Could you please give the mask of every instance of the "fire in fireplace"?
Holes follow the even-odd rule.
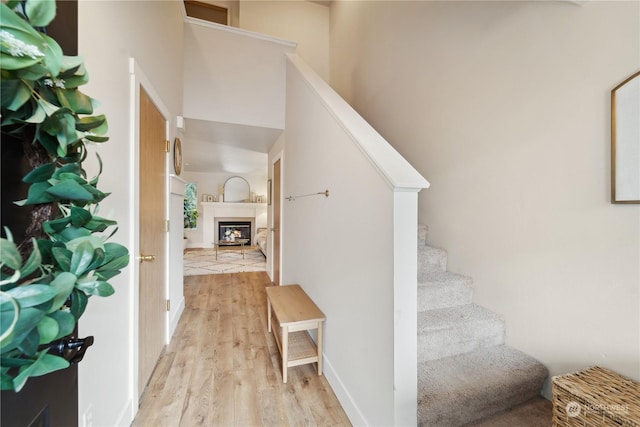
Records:
[[[230,240],[229,237],[233,233],[235,240],[240,239],[246,239],[250,240],[246,243],[247,246],[251,245],[251,237],[252,233],[250,221],[236,221],[226,222],[220,221],[218,224],[218,235],[220,240]]]

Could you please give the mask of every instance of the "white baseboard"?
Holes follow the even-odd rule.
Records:
[[[169,326],[169,342],[176,329],[182,314],[185,308],[185,299],[183,295],[178,304],[177,310],[173,314],[172,318],[170,319]]]
[[[347,389],[330,362],[323,352],[323,373],[333,390],[353,426],[367,426],[371,425],[367,421]]]
[[[137,405],[133,406],[133,400],[129,399],[117,418],[114,425],[117,427],[129,427],[132,423],[137,413],[137,409],[138,409]]]

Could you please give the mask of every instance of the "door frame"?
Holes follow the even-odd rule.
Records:
[[[283,273],[282,268],[283,264],[282,260],[283,246],[283,229],[284,207],[282,194],[284,194],[283,188],[284,176],[284,148],[281,151],[274,155],[269,166],[269,177],[272,181],[272,184],[275,188],[274,177],[274,167],[276,162],[280,161],[280,194],[278,198],[280,203],[280,222],[279,226],[280,240],[280,252],[278,257],[279,263],[279,280],[282,284],[282,277]],[[267,258],[269,262],[268,269],[269,276],[272,282],[273,281],[274,275],[274,266],[273,262],[274,258],[274,239],[271,233],[268,246],[268,252],[271,256]],[[273,230],[274,224],[274,201],[268,210],[268,227],[270,231]],[[271,193],[271,201],[275,200],[275,193]],[[270,189],[266,191],[274,191],[274,188]]]
[[[130,311],[130,345],[131,351],[129,385],[130,395],[133,400],[133,419],[138,410],[139,383],[138,379],[139,373],[139,279],[140,272],[139,263],[140,245],[139,232],[140,224],[138,203],[140,194],[140,86],[144,87],[145,91],[165,119],[165,139],[170,141],[170,112],[151,82],[134,58],[129,58],[130,87],[130,169],[130,174],[133,180],[130,203],[132,207],[129,220],[133,225],[130,238],[131,258],[130,264],[131,269],[132,285],[129,291],[131,304]],[[165,258],[166,262],[164,267],[165,299],[169,299],[169,245],[168,232],[165,232]],[[170,177],[169,158],[168,154],[165,158],[165,195],[166,193],[164,212],[165,220],[169,220],[169,181]],[[169,343],[169,310],[164,316],[165,344]]]

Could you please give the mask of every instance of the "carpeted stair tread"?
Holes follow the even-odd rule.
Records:
[[[495,314],[483,307],[473,304],[468,305],[418,312],[418,361],[424,361],[433,360],[461,353],[466,353],[480,348],[503,344],[505,330],[503,321]]]
[[[552,409],[553,411],[552,403],[548,400],[542,397],[536,397],[526,402],[495,415],[465,425],[465,427],[547,427],[551,425],[553,416]]]
[[[451,426],[460,426],[506,410],[529,400],[539,395],[545,378],[548,374],[546,368],[533,358],[515,349],[503,345],[499,345],[467,353],[419,364],[418,381],[418,415],[419,425],[444,427]]]
[[[428,276],[426,281],[418,284],[418,312],[422,311],[438,309],[469,304],[472,302],[472,279],[469,277],[446,271],[433,270]]]
[[[448,256],[446,251],[443,249],[430,246],[418,246],[418,282],[424,282],[432,271],[445,271],[447,268],[447,260]]]

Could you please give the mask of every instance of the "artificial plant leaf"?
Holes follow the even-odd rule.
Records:
[[[27,16],[32,26],[37,27],[45,27],[49,25],[56,15],[56,5],[55,0],[27,0],[25,10]]]
[[[42,123],[46,118],[46,114],[44,110],[40,105],[36,105],[36,107],[31,116],[27,118],[24,122],[29,123],[37,124],[38,123]]]
[[[128,265],[129,261],[129,255],[127,254],[113,259],[106,264],[101,267],[97,269],[97,272],[105,272],[111,270],[120,270]]]
[[[52,313],[59,310],[69,297],[74,288],[77,278],[74,274],[67,272],[62,272],[51,282],[50,286],[56,291],[56,295],[53,300],[52,307],[49,309],[48,314]]]
[[[88,241],[84,241],[74,249],[72,255],[70,268],[70,272],[77,276],[81,276],[87,269],[93,259],[94,253],[94,248]]]
[[[6,266],[14,270],[20,270],[22,265],[22,261],[21,256],[14,242],[4,238],[0,238],[0,252],[2,256],[0,258],[0,266]]]
[[[65,77],[67,77],[66,73],[73,72],[73,75],[79,74],[86,74],[83,64],[84,64],[84,58],[80,56],[73,56],[63,55],[62,60],[62,73],[60,74],[65,74]]]
[[[58,142],[56,138],[45,131],[45,126],[40,125],[46,120],[46,115],[43,108],[39,104],[37,112],[41,111],[44,116],[37,127],[36,134],[36,139],[40,144],[43,147],[50,153],[56,153]]]
[[[46,190],[46,193],[55,197],[60,200],[76,200],[89,201],[93,199],[93,195],[75,181],[71,180],[66,180],[60,182]]]
[[[39,80],[48,74],[48,71],[42,64],[38,63],[26,68],[19,70],[19,74],[20,78],[27,80],[35,81]]]
[[[58,335],[54,339],[54,340],[62,338],[72,333],[75,327],[76,321],[73,315],[68,311],[62,310],[58,310],[48,315],[57,321],[59,326],[59,331]]]
[[[37,245],[36,240],[32,238],[32,250],[27,260],[23,265],[21,270],[21,274],[20,278],[26,278],[40,267],[42,263],[42,259],[41,254]]]
[[[76,89],[57,89],[55,92],[61,105],[69,108],[77,114],[93,114],[93,109],[90,97],[89,97]]]
[[[4,346],[12,341],[15,334],[15,325],[16,325],[20,315],[20,309],[19,305],[15,299],[5,294],[0,294],[0,305],[1,309],[0,314],[0,348],[4,347]]]
[[[74,174],[79,176],[83,176],[85,175],[84,171],[79,163],[76,162],[67,164],[57,169],[53,174],[52,178],[57,179],[61,179],[61,175],[69,173]]]
[[[6,4],[10,9],[14,9],[20,2],[20,0],[8,0],[6,3]]]
[[[24,82],[20,81],[16,88],[16,92],[14,96],[12,101],[6,108],[13,111],[16,111],[28,101],[29,101],[31,97],[32,91],[31,87]]]
[[[75,319],[79,319],[84,312],[86,308],[88,301],[88,296],[84,292],[74,289],[71,295],[71,313]]]
[[[75,120],[73,115],[64,113],[66,114],[57,114],[56,116],[59,126],[56,135],[59,143],[57,151],[57,155],[64,158],[67,154],[68,147],[74,143],[79,139],[75,130]]]
[[[104,281],[92,281],[88,282],[78,282],[75,287],[89,295],[95,295],[104,297],[112,295],[115,291],[113,287],[108,283]]]
[[[79,238],[87,237],[91,235],[90,231],[84,228],[81,228],[70,226],[61,231],[58,237],[61,241],[68,242],[72,241]]]
[[[51,178],[56,169],[56,165],[53,163],[48,163],[39,166],[30,171],[28,174],[23,177],[22,181],[25,183],[29,183],[44,182]]]
[[[69,363],[63,358],[53,355],[47,353],[47,350],[43,350],[37,353],[37,358],[32,364],[21,367],[18,375],[13,379],[13,387],[17,393],[24,387],[29,377],[34,376],[39,376],[65,368],[69,366]]]
[[[59,327],[58,322],[54,319],[48,316],[44,316],[37,324],[38,339],[39,339],[38,343],[39,345],[48,343],[54,340],[58,335],[59,331]]]
[[[79,227],[85,226],[89,222],[92,220],[92,215],[88,210],[73,206],[72,205],[70,213],[71,222],[74,226]]]
[[[109,139],[109,137],[104,136],[100,136],[88,134],[84,137],[88,140],[93,142],[100,143],[107,142]]]
[[[90,264],[86,267],[85,271],[92,271],[96,269],[104,263],[105,261],[106,256],[104,251],[100,248],[96,248],[94,251],[94,255],[92,260]]]
[[[49,234],[53,234],[61,232],[71,221],[71,217],[65,217],[61,218],[43,222],[43,230]]]
[[[103,241],[99,236],[94,236],[89,233],[88,235],[77,238],[67,242],[66,247],[71,251],[76,251],[79,246],[84,244],[88,242],[93,249],[98,248],[104,250],[105,246]]]
[[[112,242],[107,242],[104,246],[108,256],[114,259],[124,256],[127,256],[129,253],[128,249],[124,246],[120,244]]]
[[[39,335],[36,322],[33,328],[31,328],[21,341],[19,341],[17,348],[27,356],[31,356],[35,355],[38,349],[39,343]],[[41,320],[42,318],[38,319]]]
[[[56,106],[50,102],[42,98],[41,98],[37,101],[40,106],[44,110],[46,115],[49,117],[54,115],[59,109],[60,108]],[[55,125],[55,122],[51,123]],[[55,131],[52,133],[55,134]]]
[[[45,34],[40,34],[45,43],[43,51],[45,55],[45,66],[48,70],[52,78],[56,78],[61,70],[62,64],[62,59],[63,55],[62,50],[59,45],[54,39],[50,37]]]
[[[40,34],[8,7],[4,3],[0,3],[0,29],[5,30],[0,36],[0,62],[2,70],[15,70],[28,67],[37,63],[43,60],[45,56],[44,50],[46,44]]]
[[[70,270],[72,252],[62,247],[54,247],[51,249],[51,253],[57,263],[60,270],[67,272]]]
[[[94,232],[101,232],[105,230],[110,226],[117,225],[117,221],[112,220],[108,220],[103,218],[93,216],[91,220],[84,225],[84,227]]]
[[[26,284],[6,291],[6,293],[17,300],[22,309],[29,307],[37,306],[50,301],[56,296],[56,291],[48,285],[40,284]]]
[[[87,183],[87,180],[75,173],[69,172],[65,172],[67,173],[60,173],[56,175],[58,181],[71,180],[75,181],[79,184],[83,185]],[[52,183],[53,184],[54,183],[50,181],[50,183]]]
[[[46,353],[38,362],[34,364],[34,368],[31,374],[31,376],[35,377],[40,376],[59,370],[69,367],[69,362],[62,357],[51,354]]]
[[[104,193],[93,186],[89,184],[86,184],[82,186],[87,192],[91,193],[93,197],[92,200],[95,204],[101,201],[109,195],[111,193]]]
[[[31,184],[29,187],[27,199],[20,201],[14,203],[20,206],[35,204],[51,203],[56,200],[54,196],[46,191],[52,187],[48,182],[40,182]]]
[[[0,104],[2,107],[12,111],[16,111],[26,103],[31,97],[32,88],[27,83],[22,80],[15,79],[13,80],[2,80],[0,87],[0,96],[1,94]]]
[[[99,115],[97,116],[89,116],[83,117],[76,121],[76,129],[80,131],[93,131],[103,125],[106,121],[106,117],[103,115]]]

